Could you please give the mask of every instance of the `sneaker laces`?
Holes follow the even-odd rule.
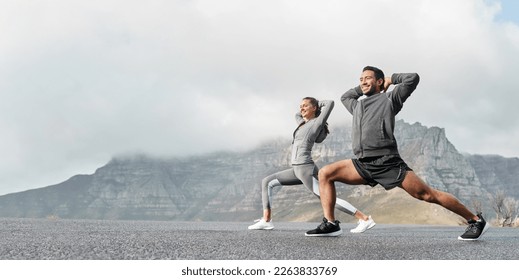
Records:
[[[327,221],[325,222],[323,221],[321,229],[331,226],[338,226],[340,222],[336,220],[335,222],[334,220],[334,223]]]
[[[318,228],[322,230],[324,230],[327,226],[328,221],[323,221],[319,226]]]
[[[469,224],[465,232],[469,232],[476,233],[478,228],[477,225],[476,221],[471,220],[470,222],[469,220]]]

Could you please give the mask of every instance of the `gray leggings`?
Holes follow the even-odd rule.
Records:
[[[286,185],[297,185],[302,184],[315,194],[319,198],[319,186],[317,178],[318,178],[318,167],[314,164],[305,164],[303,165],[295,165],[291,168],[268,176],[262,180],[262,197],[263,209],[271,209],[272,201],[272,190],[274,187]],[[357,210],[356,208],[346,201],[339,198],[337,198],[335,207],[339,210],[351,215],[354,215]]]

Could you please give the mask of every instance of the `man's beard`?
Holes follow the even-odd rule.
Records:
[[[376,88],[373,86],[371,86],[369,91],[365,93],[364,94],[364,95],[368,95],[368,96],[376,93]]]

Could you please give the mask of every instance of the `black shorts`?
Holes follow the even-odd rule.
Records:
[[[400,185],[404,179],[407,171],[412,171],[400,157],[399,155],[387,155],[385,156],[364,158],[362,159],[352,159],[353,164],[360,175],[367,181],[369,185],[373,187],[378,184],[382,186],[387,190],[391,189]]]

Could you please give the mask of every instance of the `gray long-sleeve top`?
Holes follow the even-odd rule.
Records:
[[[319,134],[323,128],[334,106],[334,101],[330,100],[322,100],[318,102],[321,112],[318,116],[306,122],[306,124],[299,111],[296,115],[296,121],[299,125],[294,132],[294,137],[292,145],[292,151],[291,164],[296,165],[314,163],[311,154],[313,146]]]
[[[401,110],[405,101],[416,88],[419,82],[419,75],[415,73],[401,73],[391,75],[392,84],[396,85],[392,91],[367,95],[366,98],[358,99],[363,95],[360,86],[351,89],[342,95],[341,100],[346,109],[353,115],[352,134],[352,146],[355,156],[360,159],[366,157],[373,157],[399,153],[396,140],[394,134],[395,117]]]

